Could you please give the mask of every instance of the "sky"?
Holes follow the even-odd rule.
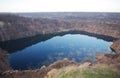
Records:
[[[120,12],[120,0],[0,0],[0,12]]]

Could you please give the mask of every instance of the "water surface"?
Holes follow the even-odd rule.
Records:
[[[109,47],[110,46],[112,42],[108,42],[101,39],[98,39],[94,37],[86,36],[88,35],[74,34],[65,34],[67,35],[60,36],[56,36],[52,38],[45,41],[39,42],[36,44],[30,46],[22,50],[18,51],[15,52],[10,54],[9,58],[10,64],[13,69],[21,69],[19,70],[31,69],[40,68],[40,66],[44,65],[48,65],[56,61],[64,58],[68,58],[69,59],[77,62],[81,62],[81,61],[89,59],[94,61],[95,59],[95,54],[97,54],[110,53],[111,51]]]

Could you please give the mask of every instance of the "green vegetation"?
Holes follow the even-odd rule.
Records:
[[[67,73],[66,74],[64,70],[63,70],[60,75],[61,75],[61,78],[72,78],[70,77],[75,78],[79,75],[79,72],[80,74],[79,70],[76,70],[70,71]]]
[[[120,78],[120,73],[113,71],[107,68],[97,68],[93,70],[92,71],[87,69],[83,71],[84,78]]]
[[[77,67],[65,67],[67,68],[62,68],[58,70],[54,71],[54,74],[52,74],[50,73],[48,77],[45,78],[120,78],[120,72],[114,71],[110,70],[112,69],[106,68],[93,68],[91,69],[87,68],[81,69]],[[51,72],[53,73],[53,71]]]

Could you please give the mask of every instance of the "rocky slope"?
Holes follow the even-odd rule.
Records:
[[[7,52],[6,52],[1,49],[0,50],[0,74],[1,72],[11,69],[9,68],[8,57]]]
[[[11,39],[25,38],[24,37],[33,36],[37,34],[47,34],[47,33],[54,33],[54,32],[64,32],[64,31],[71,31],[71,30],[76,30],[76,31],[85,31],[90,33],[101,34],[101,35],[107,35],[107,36],[110,36],[115,38],[120,38],[120,24],[119,23],[120,18],[115,18],[115,17],[112,17],[112,16],[110,17],[109,13],[108,15],[105,16],[98,16],[99,17],[95,16],[95,17],[97,17],[97,18],[93,18],[94,17],[94,15],[93,16],[89,17],[87,15],[83,17],[79,17],[79,19],[77,19],[78,18],[73,16],[73,17],[69,18],[69,20],[60,19],[60,20],[53,20],[53,19],[43,19],[43,18],[34,19],[34,18],[26,18],[26,17],[21,17],[16,15],[12,15],[12,14],[0,14],[0,41],[12,40]],[[74,19],[76,18],[76,20],[71,19],[74,17]],[[119,16],[119,15],[118,15]],[[116,17],[117,17],[117,16]],[[100,17],[101,17],[101,18]]]
[[[120,39],[118,40],[113,42],[113,43],[110,47],[112,50],[113,48],[113,51],[117,52],[115,53],[120,53]]]

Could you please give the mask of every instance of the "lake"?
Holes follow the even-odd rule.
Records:
[[[95,55],[98,54],[110,53],[111,51],[111,49],[109,48],[112,43],[112,42],[105,41],[101,39],[98,39],[98,38],[85,35],[77,34],[64,34],[66,35],[59,36],[55,36],[46,40],[42,41],[40,41],[34,44],[19,50],[13,51],[15,52],[10,53],[9,58],[10,66],[14,69],[23,70],[30,69],[34,69],[39,68],[44,65],[48,66],[50,64],[56,61],[65,58],[69,58],[67,59],[72,60],[77,62],[81,62],[85,60],[90,60],[95,61]],[[21,44],[17,44],[16,47],[20,45]]]

